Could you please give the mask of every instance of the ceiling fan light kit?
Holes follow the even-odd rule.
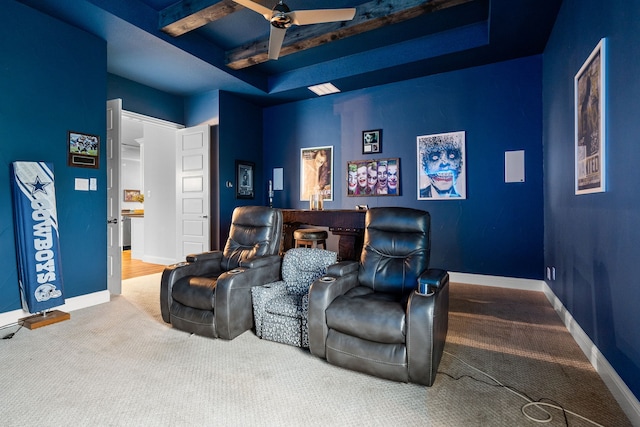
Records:
[[[268,59],[278,59],[279,55],[284,39],[286,31],[292,25],[305,25],[344,21],[348,21],[354,19],[356,8],[332,9],[324,9],[291,11],[289,7],[281,0],[275,5],[273,9],[269,9],[251,0],[232,0],[235,2],[262,15],[271,24]]]

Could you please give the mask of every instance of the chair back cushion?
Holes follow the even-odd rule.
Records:
[[[382,208],[373,208],[367,211],[365,222],[365,231],[363,249],[361,255],[358,277],[360,285],[369,287],[378,292],[386,292],[406,295],[416,288],[419,275],[428,268],[430,252],[430,216],[428,212],[411,208],[397,207],[384,207]]]
[[[284,256],[282,264],[282,277],[285,282],[288,293],[292,294],[301,295],[307,293],[311,284],[326,273],[326,267],[337,262],[337,256],[336,252],[315,248],[294,248],[287,251]]]
[[[282,214],[280,210],[262,206],[242,206],[235,209],[233,213],[229,236],[223,251],[222,267],[225,271],[238,267],[240,261],[256,257],[278,254],[282,232]]]

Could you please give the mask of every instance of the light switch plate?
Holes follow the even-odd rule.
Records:
[[[75,178],[75,190],[78,191],[88,191],[89,189],[89,180],[85,178]]]

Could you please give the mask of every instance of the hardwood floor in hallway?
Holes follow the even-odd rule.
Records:
[[[161,272],[165,269],[165,265],[146,263],[140,260],[131,258],[131,250],[124,250],[122,253],[122,280]]]

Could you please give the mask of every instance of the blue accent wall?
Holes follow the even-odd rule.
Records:
[[[0,25],[0,130],[0,215],[3,219],[0,227],[0,313],[21,309],[17,275],[9,165],[16,160],[51,162],[54,167],[63,279],[66,298],[106,290],[106,160],[104,147],[106,123],[105,105],[106,99],[106,43],[94,36],[37,12],[15,1],[3,1]],[[102,143],[99,156],[100,169],[88,169],[67,166],[67,134],[69,130],[99,135]],[[98,191],[74,191],[75,178],[92,178],[97,178]]]
[[[638,308],[640,304],[640,288],[637,281],[640,276],[640,198],[637,194],[640,183],[639,159],[640,111],[640,47],[638,43],[640,31],[640,9],[637,1],[614,0],[607,2],[592,0],[565,0],[544,54],[543,83],[544,114],[545,264],[556,267],[556,281],[547,281],[549,285],[581,327],[636,396],[640,398],[640,341]],[[606,122],[606,174],[608,182],[606,192],[578,196],[574,194],[574,76],[603,36],[607,38],[606,69],[607,73]]]
[[[270,179],[273,168],[284,167],[284,191],[275,191],[274,207],[308,208],[308,202],[300,202],[300,148],[329,145],[334,147],[334,201],[325,202],[325,209],[353,209],[357,203],[371,206],[405,206],[428,210],[432,216],[432,265],[458,272],[535,279],[543,278],[542,108],[541,93],[542,56],[526,58],[401,82],[343,94],[339,94],[267,108],[264,113],[264,162],[266,179]],[[467,200],[417,201],[416,136],[452,131],[466,131]],[[402,196],[348,197],[346,188],[347,162],[351,160],[400,157]],[[504,151],[525,150],[525,183],[504,183]],[[362,155],[362,130],[382,129],[382,154]]]
[[[230,93],[221,91],[219,97],[220,122],[218,127],[219,155],[219,163],[218,167],[220,188],[219,210],[220,220],[220,249],[224,248],[228,236],[232,213],[235,207],[249,205],[265,205],[266,181],[262,180],[264,176],[263,170],[262,115],[262,109],[256,106],[242,98]],[[236,199],[236,160],[240,160],[255,163],[254,180],[255,199]],[[231,182],[233,187],[226,187],[225,182]]]
[[[108,74],[107,85],[107,100],[122,98],[122,106],[123,110],[133,112],[179,124],[185,124],[185,100],[182,96],[170,94],[135,82],[112,74]]]
[[[203,93],[190,96],[185,99],[185,108],[186,126],[190,127],[207,123],[211,125],[215,125],[219,123],[219,90],[214,90]]]

